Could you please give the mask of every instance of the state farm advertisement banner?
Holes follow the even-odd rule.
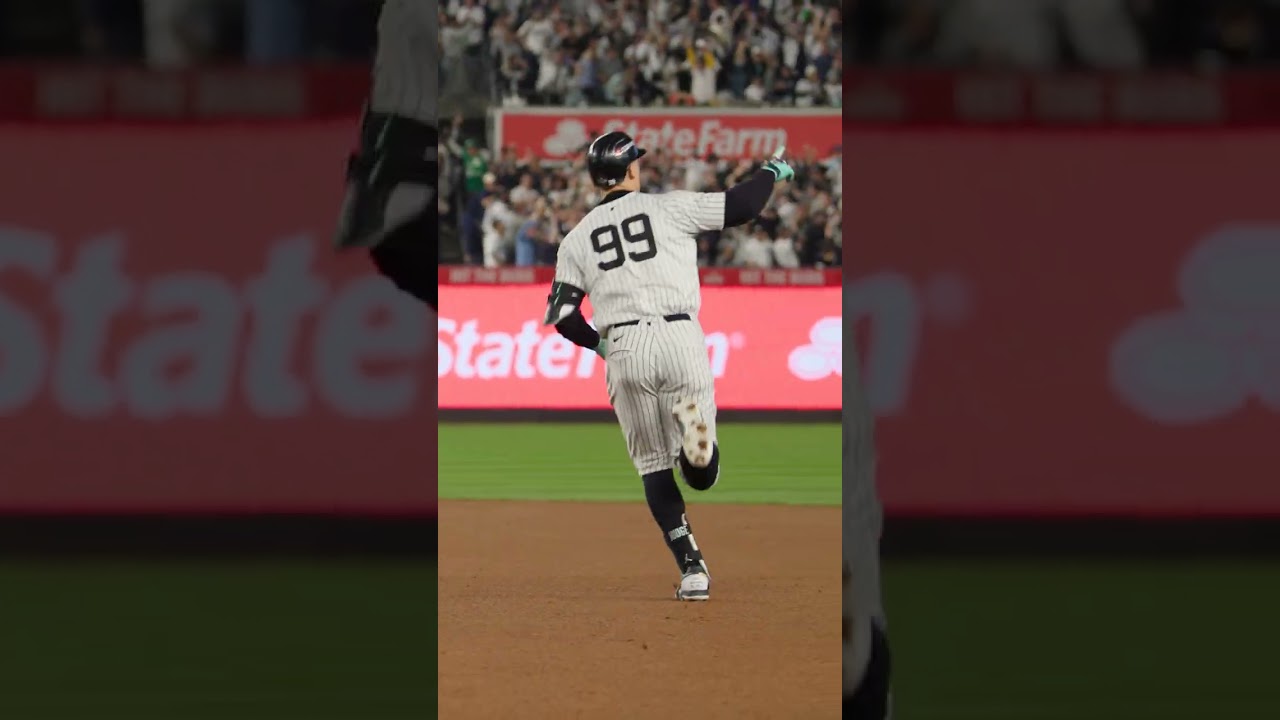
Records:
[[[286,511],[418,514],[435,512],[435,382],[430,375],[429,313],[371,273],[365,255],[336,256],[329,244],[342,189],[343,159],[353,140],[354,122],[283,127],[163,129],[0,130],[3,188],[0,194],[0,511]]]
[[[604,362],[592,351],[576,347],[540,322],[546,303],[547,285],[441,286],[437,357],[440,408],[609,409]],[[700,320],[706,337],[709,362],[716,380],[717,406],[722,409],[837,410],[841,407],[841,290],[837,288],[777,288],[765,293],[750,288],[704,288]]]
[[[890,513],[1273,515],[1280,511],[1280,204],[1277,200],[1280,130],[1212,133],[849,132],[844,150],[857,159],[858,172],[847,175],[845,319],[864,345],[871,400],[879,414],[880,481]]]
[[[730,159],[758,159],[768,157],[779,145],[786,145],[790,157],[823,158],[839,154],[841,141],[841,115],[839,110],[685,109],[654,110],[631,108],[590,109],[586,108],[531,109],[494,111],[494,145],[500,147],[514,147],[520,155],[530,153],[552,161],[577,158],[594,137],[607,132],[624,131],[633,137],[642,148],[661,150],[678,158],[703,157],[711,154]]]

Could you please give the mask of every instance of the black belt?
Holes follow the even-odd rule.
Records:
[[[662,318],[665,322],[687,321],[691,320],[691,316],[686,313],[679,313],[677,314],[667,315]],[[637,325],[641,322],[639,319],[615,323],[609,327],[607,332],[606,337],[615,329],[620,327],[633,326]]]

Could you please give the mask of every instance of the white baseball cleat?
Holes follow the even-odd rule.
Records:
[[[682,431],[682,446],[684,454],[690,465],[696,468],[705,468],[710,464],[713,454],[714,446],[707,424],[697,403],[691,400],[682,400],[673,407],[672,412]]]
[[[687,601],[705,601],[709,599],[709,590],[710,578],[705,570],[692,566],[682,577],[675,594],[676,600]]]

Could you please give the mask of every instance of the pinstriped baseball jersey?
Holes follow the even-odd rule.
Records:
[[[392,114],[420,121],[433,127],[437,126],[437,104],[439,73],[439,44],[438,3],[425,0],[385,0],[378,22],[378,40],[370,105],[374,112]]]
[[[589,296],[597,328],[604,330],[619,322],[684,313],[696,318],[700,305],[700,287],[697,262],[696,234],[724,228],[725,194],[678,191],[661,194],[631,192],[598,204],[562,241],[557,260],[555,280],[583,289]]]

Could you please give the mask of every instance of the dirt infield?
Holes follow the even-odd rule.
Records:
[[[691,505],[689,517],[713,575],[712,598],[708,603],[678,603],[672,599],[676,569],[644,505],[442,501],[439,519],[439,711],[442,718],[668,718],[674,714],[704,718],[836,718],[840,712],[840,517],[838,508]]]

